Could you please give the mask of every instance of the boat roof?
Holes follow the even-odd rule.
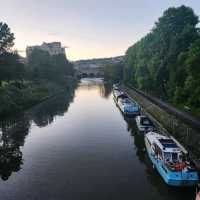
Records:
[[[120,95],[124,94],[124,92],[120,90],[115,90],[114,88],[114,93],[118,95]]]
[[[128,97],[125,93],[121,93],[118,97],[119,98],[128,98]]]
[[[158,140],[164,148],[178,148],[177,144],[171,139],[158,139]]]
[[[157,144],[163,152],[180,152],[181,150],[180,146],[171,138],[167,136],[162,135],[154,132],[151,132],[146,135],[150,141],[150,142],[154,143],[153,142]]]

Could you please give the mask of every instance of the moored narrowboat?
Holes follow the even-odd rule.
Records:
[[[183,148],[174,138],[167,136],[162,135],[154,132],[150,132],[145,135],[145,144],[147,151],[149,157],[154,166],[157,170],[163,179],[166,183],[167,184],[173,186],[193,186],[197,184],[199,180],[197,171],[191,163],[187,158],[187,154],[185,154],[185,150]]]
[[[122,95],[118,97],[117,103],[119,107],[123,114],[128,115],[139,115],[140,111],[139,105],[135,102],[132,101],[127,97],[124,95]]]
[[[135,119],[138,130],[142,132],[147,132],[152,131],[156,128],[155,127],[152,121],[146,116],[142,115],[143,116],[137,116]]]

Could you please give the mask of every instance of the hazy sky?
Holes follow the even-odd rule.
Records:
[[[55,41],[61,41],[64,45],[70,48],[66,50],[68,59],[73,60],[97,57],[108,57],[112,56],[123,55],[128,47],[137,41],[151,30],[156,20],[162,15],[163,11],[172,6],[178,6],[183,4],[192,7],[198,16],[200,13],[200,0],[0,0],[1,4],[0,21],[6,22],[14,33],[16,38],[14,47],[20,50],[24,50],[27,45],[33,45],[40,44],[44,41],[48,42]]]

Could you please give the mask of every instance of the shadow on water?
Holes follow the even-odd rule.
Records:
[[[64,93],[60,94],[55,97],[44,102],[36,106],[32,109],[24,113],[17,117],[11,118],[0,122],[0,175],[3,181],[8,180],[12,173],[12,172],[16,172],[20,170],[23,163],[23,158],[22,151],[19,149],[24,146],[26,136],[28,135],[32,122],[33,122],[39,127],[44,127],[52,123],[55,117],[64,115],[65,112],[67,112],[68,108],[74,97],[74,91],[66,94]]]

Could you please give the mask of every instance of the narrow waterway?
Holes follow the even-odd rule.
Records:
[[[166,185],[155,170],[153,169],[145,151],[143,135],[138,132],[135,126],[134,119],[125,119],[115,104],[111,92],[111,88],[107,86],[99,79],[84,79],[76,90],[74,94],[67,95],[63,94],[36,107],[27,113],[3,122],[0,125],[1,140],[0,145],[0,200],[62,200],[66,199],[73,200],[168,200],[193,200],[195,193],[194,189],[182,188],[173,188]]]

